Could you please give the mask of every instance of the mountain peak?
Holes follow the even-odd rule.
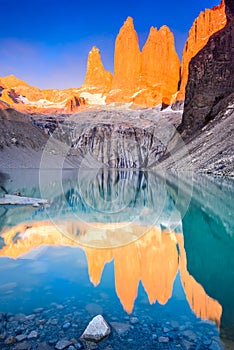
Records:
[[[21,80],[13,75],[12,73],[11,75],[3,77],[0,78],[1,82],[3,82],[3,84],[4,84],[9,88],[13,88],[19,86],[29,86],[25,81]]]
[[[100,53],[100,50],[95,46],[93,46],[89,53]]]
[[[110,72],[105,71],[102,61],[100,51],[96,46],[93,46],[91,50],[88,55],[87,68],[86,76],[84,84],[86,86],[92,86],[97,88],[100,89],[109,90],[112,79],[112,76]]]
[[[130,26],[134,27],[134,22],[132,17],[128,16],[125,22],[124,21],[124,26]]]

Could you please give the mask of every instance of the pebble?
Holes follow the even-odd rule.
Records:
[[[57,325],[58,324],[58,320],[56,319],[52,319],[51,321],[50,319],[50,324],[53,325]]]
[[[26,319],[30,321],[35,319],[36,315],[35,314],[31,314],[31,315],[26,316]]]
[[[168,333],[170,330],[169,328],[165,327],[164,326],[163,331],[164,333]]]
[[[33,331],[32,330],[28,336],[28,339],[33,339],[38,337],[38,332],[34,330]]]
[[[78,343],[77,341],[74,345],[77,350],[83,350],[84,348],[84,347],[83,343],[78,341]]]
[[[71,327],[71,323],[67,322],[64,324],[63,325],[63,329],[67,330],[68,329]]]
[[[5,344],[8,345],[14,344],[16,342],[16,338],[14,336],[10,336],[5,340]]]
[[[169,338],[169,337],[160,336],[158,340],[160,343],[168,343],[170,339]]]
[[[58,342],[58,338],[50,338],[49,340],[48,338],[48,343],[49,345],[53,345],[57,343]]]
[[[14,348],[14,350],[31,350],[32,347],[31,344],[24,342],[22,343],[18,343]]]
[[[26,339],[27,337],[27,335],[25,334],[21,334],[19,335],[18,335],[15,337],[17,342],[20,342]]]
[[[71,344],[72,346],[72,342],[65,339],[61,339],[63,340],[58,341],[55,347],[55,349],[60,350],[61,350],[68,348]]]
[[[188,339],[188,340],[196,342],[197,338],[196,334],[192,331],[190,330],[186,330],[182,332],[182,335]]]
[[[52,348],[45,342],[41,342],[43,343],[39,343],[38,346],[37,350],[51,350]]]

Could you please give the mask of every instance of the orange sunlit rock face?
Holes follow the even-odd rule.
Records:
[[[158,30],[152,27],[141,54],[139,47],[138,36],[134,28],[133,19],[128,17],[120,31],[116,39],[114,72],[112,89],[107,97],[107,102],[132,102],[135,104],[151,107],[163,103],[170,104],[172,96],[177,92],[180,78],[180,62],[175,49],[174,40],[174,36],[167,26],[163,26]]]
[[[17,258],[43,245],[60,246],[64,245],[82,247],[86,254],[90,281],[96,286],[100,283],[104,266],[111,261],[114,260],[115,280],[115,286],[116,292],[125,310],[130,314],[134,307],[134,303],[137,297],[139,284],[141,282],[146,292],[150,304],[157,302],[165,305],[172,295],[174,280],[179,270],[181,280],[189,305],[199,318],[212,320],[219,326],[222,313],[222,307],[217,301],[209,297],[201,285],[191,276],[187,270],[187,264],[186,253],[184,247],[183,235],[168,231],[161,231],[161,229],[156,227],[151,227],[143,229],[146,234],[142,235],[142,226],[134,226],[134,238],[138,236],[138,239],[126,245],[120,246],[116,248],[111,247],[110,227],[114,227],[115,225],[96,223],[91,226],[87,226],[81,222],[62,222],[56,226],[49,221],[35,222],[23,223],[9,229],[5,227],[2,234],[5,244],[0,251],[0,256]],[[106,235],[105,240],[110,240],[110,248],[102,249],[98,248],[84,247],[79,241],[79,237],[73,235],[79,231],[82,236],[90,235],[89,231],[102,229],[102,235]],[[119,233],[116,226],[116,235]],[[180,253],[178,253],[177,244],[178,244]],[[69,235],[64,235],[65,231]],[[139,229],[139,235],[136,233]],[[17,235],[17,239],[13,238]],[[119,243],[121,243],[121,237]]]
[[[226,25],[226,21],[225,6],[224,0],[222,0],[220,5],[216,6],[212,9],[207,9],[198,16],[195,20],[189,32],[189,36],[185,45],[183,53],[181,73],[181,85],[180,90],[177,97],[177,100],[185,100],[185,91],[188,79],[189,63],[192,58],[206,45],[210,37],[215,33],[221,29]]]
[[[177,91],[180,78],[180,61],[175,49],[174,38],[173,34],[167,26],[163,26],[158,30],[152,26],[148,38],[142,50],[142,58],[141,81],[141,89],[144,89],[149,90],[149,94],[153,92],[160,97],[158,103],[162,103],[170,104],[172,95],[174,95]],[[146,103],[145,98],[145,91],[143,90],[143,94],[139,93],[133,101],[137,104],[142,104]],[[156,102],[153,98],[151,102],[147,100],[147,105],[153,106]]]
[[[139,85],[139,81],[141,72],[141,54],[138,40],[138,36],[134,28],[133,19],[129,16],[120,30],[118,35],[116,39],[115,47],[114,60],[114,73],[113,80],[110,93],[108,97],[108,102],[128,102],[131,96]]]
[[[110,90],[112,82],[112,76],[111,72],[105,70],[101,59],[100,50],[95,46],[94,46],[88,55],[87,69],[86,74],[84,85],[83,87],[87,89],[91,87],[92,88],[96,88],[98,92],[99,91],[103,92],[103,93]]]

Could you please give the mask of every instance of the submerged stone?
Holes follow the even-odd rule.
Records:
[[[85,339],[85,340],[97,342],[100,341],[106,337],[110,334],[110,329],[107,323],[103,317],[102,315],[97,315],[99,316],[94,317],[88,325],[81,337]]]
[[[71,344],[72,346],[72,342],[65,339],[61,339],[63,340],[58,341],[55,347],[55,349],[60,350],[61,350],[68,348]]]
[[[18,335],[15,337],[17,342],[20,342],[26,339],[27,337],[27,335],[25,334],[21,334],[19,335]]]
[[[115,330],[119,336],[122,336],[128,333],[131,327],[129,324],[118,322],[112,322],[110,323],[112,327]]]
[[[38,337],[38,332],[34,330],[33,331],[32,330],[28,336],[28,339],[33,339]]]
[[[166,337],[163,336],[159,337],[159,339],[158,339],[160,343],[168,343],[170,339],[168,338],[170,337]]]

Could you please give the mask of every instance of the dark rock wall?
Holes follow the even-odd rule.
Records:
[[[200,129],[218,114],[221,108],[225,108],[225,101],[230,104],[230,98],[228,98],[234,91],[234,2],[231,0],[226,0],[226,12],[228,20],[227,25],[221,30],[212,36],[205,47],[191,60],[189,68],[189,78],[186,90],[186,95],[184,111],[181,128],[184,135],[190,135]],[[216,108],[217,104],[220,107]]]

